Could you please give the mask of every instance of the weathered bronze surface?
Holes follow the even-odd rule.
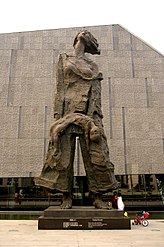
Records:
[[[55,120],[50,130],[50,139],[47,153],[47,157],[42,171],[40,177],[36,178],[35,181],[36,185],[44,187],[53,192],[63,192],[63,201],[61,208],[67,209],[72,207],[73,168],[73,164],[74,158],[76,137],[79,137],[82,154],[88,182],[89,192],[93,194],[95,208],[105,208],[107,207],[103,202],[101,198],[102,194],[110,190],[118,188],[118,184],[115,178],[113,164],[110,162],[107,141],[103,128],[102,120],[103,116],[101,109],[101,88],[102,74],[98,70],[98,66],[86,56],[86,53],[95,54],[100,54],[97,41],[89,31],[84,31],[77,34],[73,44],[74,50],[71,55],[63,54],[59,56],[57,67],[57,73],[56,77],[57,81],[56,95],[54,105],[54,116]]]

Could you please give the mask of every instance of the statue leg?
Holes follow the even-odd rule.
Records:
[[[66,164],[66,171],[64,180],[66,180],[65,183],[67,180],[67,191],[63,192],[63,195],[61,207],[63,209],[67,209],[72,208],[72,199],[73,181],[73,166],[75,151],[75,141],[76,139],[74,135],[67,134],[69,135],[65,135],[64,139],[66,140],[67,138],[67,142],[64,142],[62,146],[63,146],[62,159],[63,159],[65,164]],[[69,152],[68,154],[67,150],[68,148]]]
[[[82,134],[80,137],[80,142],[82,153],[85,168],[88,181],[89,192],[92,194],[95,208],[109,208],[109,207],[102,199],[102,194],[114,189],[118,188],[118,183],[115,178],[113,171],[113,167],[109,160],[109,153],[104,150],[103,145],[104,139],[102,138],[97,142],[93,142],[91,141],[89,145],[89,150],[87,150],[87,146],[86,143],[85,138]]]
[[[47,189],[49,192],[54,193],[58,192],[63,193],[63,198],[61,208],[71,208],[72,206],[72,200],[73,178],[73,165],[75,149],[75,136],[70,134],[63,134],[63,135],[59,137],[59,146],[58,151],[59,152],[55,153],[56,147],[51,141],[49,144],[47,155],[47,158],[40,176],[36,178],[35,179],[35,183],[36,185]]]
[[[63,209],[67,209],[72,208],[72,192],[64,192],[63,195],[61,207]]]

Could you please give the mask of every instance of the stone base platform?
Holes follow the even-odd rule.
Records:
[[[131,229],[130,218],[123,215],[123,211],[117,210],[100,209],[96,209],[93,207],[84,207],[82,206],[72,207],[72,209],[61,209],[57,206],[51,206],[45,210],[43,216],[39,217],[38,222],[38,229],[41,230],[50,230],[63,229],[61,230],[67,229],[71,230],[71,229],[75,230],[75,229],[79,230],[83,229],[87,230],[110,229]]]

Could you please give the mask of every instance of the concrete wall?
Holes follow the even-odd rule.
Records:
[[[101,56],[91,56],[99,65],[99,69],[103,72],[104,78],[102,82],[102,105],[104,117],[104,123],[105,131],[108,139],[111,161],[115,164],[115,174],[145,174],[164,173],[164,57],[144,42],[130,33],[119,25],[111,25],[107,26],[96,26],[84,28],[73,28],[4,34],[0,34],[0,177],[22,177],[35,176],[39,175],[42,168],[47,148],[49,133],[49,128],[53,121],[53,105],[55,86],[56,61],[59,53],[72,51],[72,45],[77,32],[87,28],[97,39],[101,49]]]

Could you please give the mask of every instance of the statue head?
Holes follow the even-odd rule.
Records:
[[[94,55],[95,54],[101,55],[100,54],[100,50],[98,48],[99,44],[98,44],[96,39],[94,37],[89,31],[85,30],[86,31],[79,32],[75,38],[74,41],[73,45],[75,48],[76,43],[79,41],[83,42],[85,44],[85,48],[84,52],[89,53]]]
[[[93,126],[90,131],[90,140],[96,142],[98,142],[100,138],[100,131],[98,127],[97,126]]]

